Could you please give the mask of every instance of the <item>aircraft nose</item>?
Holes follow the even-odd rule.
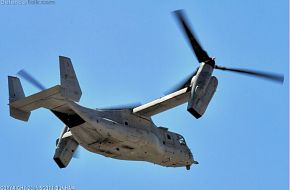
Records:
[[[198,164],[198,162],[194,160],[193,156],[190,150],[188,152],[188,156],[190,164],[190,165],[193,164]]]
[[[196,163],[196,161],[195,161],[191,152],[189,148],[188,151],[187,157],[188,157],[186,160],[186,169],[189,170],[190,170],[191,165]]]
[[[189,148],[188,151],[188,155],[189,159],[193,160],[193,156]]]
[[[193,156],[190,150],[188,150],[187,159],[187,163],[191,165],[193,162],[194,161]]]

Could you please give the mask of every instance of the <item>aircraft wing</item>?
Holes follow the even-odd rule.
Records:
[[[190,96],[190,89],[187,87],[182,89],[165,96],[150,102],[137,107],[133,109],[133,113],[147,117],[149,117],[155,115],[159,113],[175,107],[187,102]]]

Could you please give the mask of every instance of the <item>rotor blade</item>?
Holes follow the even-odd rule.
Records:
[[[31,75],[23,69],[21,70],[16,74],[18,75],[33,85],[37,88],[41,90],[47,89],[39,82]]]
[[[197,68],[196,71],[193,72],[187,76],[171,88],[163,93],[166,95],[167,95],[182,89],[189,86],[191,82],[193,76],[195,76],[198,70]]]
[[[141,105],[143,105],[139,102],[132,102],[134,103],[123,104],[121,105],[109,106],[105,108],[97,108],[100,110],[115,110],[128,109],[132,109]]]
[[[186,20],[185,16],[184,11],[180,10],[176,10],[175,12],[174,10],[174,14],[182,28],[183,28],[183,31],[187,37],[188,40],[191,45],[192,48],[199,62],[204,62],[210,59],[206,51],[204,51],[194,34],[194,33],[190,28],[188,23]]]
[[[230,71],[239,73],[249,75],[258,77],[262,78],[276,82],[283,83],[284,79],[284,76],[282,75],[272,73],[268,73],[264,72],[250,70],[244,69],[240,69],[228,68],[216,65],[215,64],[215,69],[223,70],[226,71]]]

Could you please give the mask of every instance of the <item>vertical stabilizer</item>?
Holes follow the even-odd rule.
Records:
[[[64,87],[64,96],[69,99],[77,102],[80,100],[82,93],[82,91],[81,90],[72,64],[70,58],[65,57],[63,56],[59,56],[60,67],[60,71],[61,85],[63,89]]]
[[[25,98],[25,95],[20,81],[19,78],[11,76],[8,76],[9,97],[9,103],[16,102],[14,101],[20,100]],[[10,116],[16,119],[22,120],[24,121],[28,121],[30,114],[30,112],[25,112],[27,111],[20,110],[11,106],[10,107]]]

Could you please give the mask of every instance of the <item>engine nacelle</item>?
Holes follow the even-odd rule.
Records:
[[[62,138],[57,141],[57,146],[55,152],[55,154],[53,158],[57,164],[60,168],[64,168],[68,165],[76,150],[78,146],[78,143],[74,140],[73,136],[69,136]]]
[[[198,119],[199,118],[204,114],[208,106],[208,105],[212,98],[215,92],[218,85],[218,81],[216,77],[215,76],[211,76],[208,84],[206,88],[204,89],[202,89],[202,87],[198,85],[195,85],[191,92],[191,96],[189,100],[187,109],[194,117]]]

